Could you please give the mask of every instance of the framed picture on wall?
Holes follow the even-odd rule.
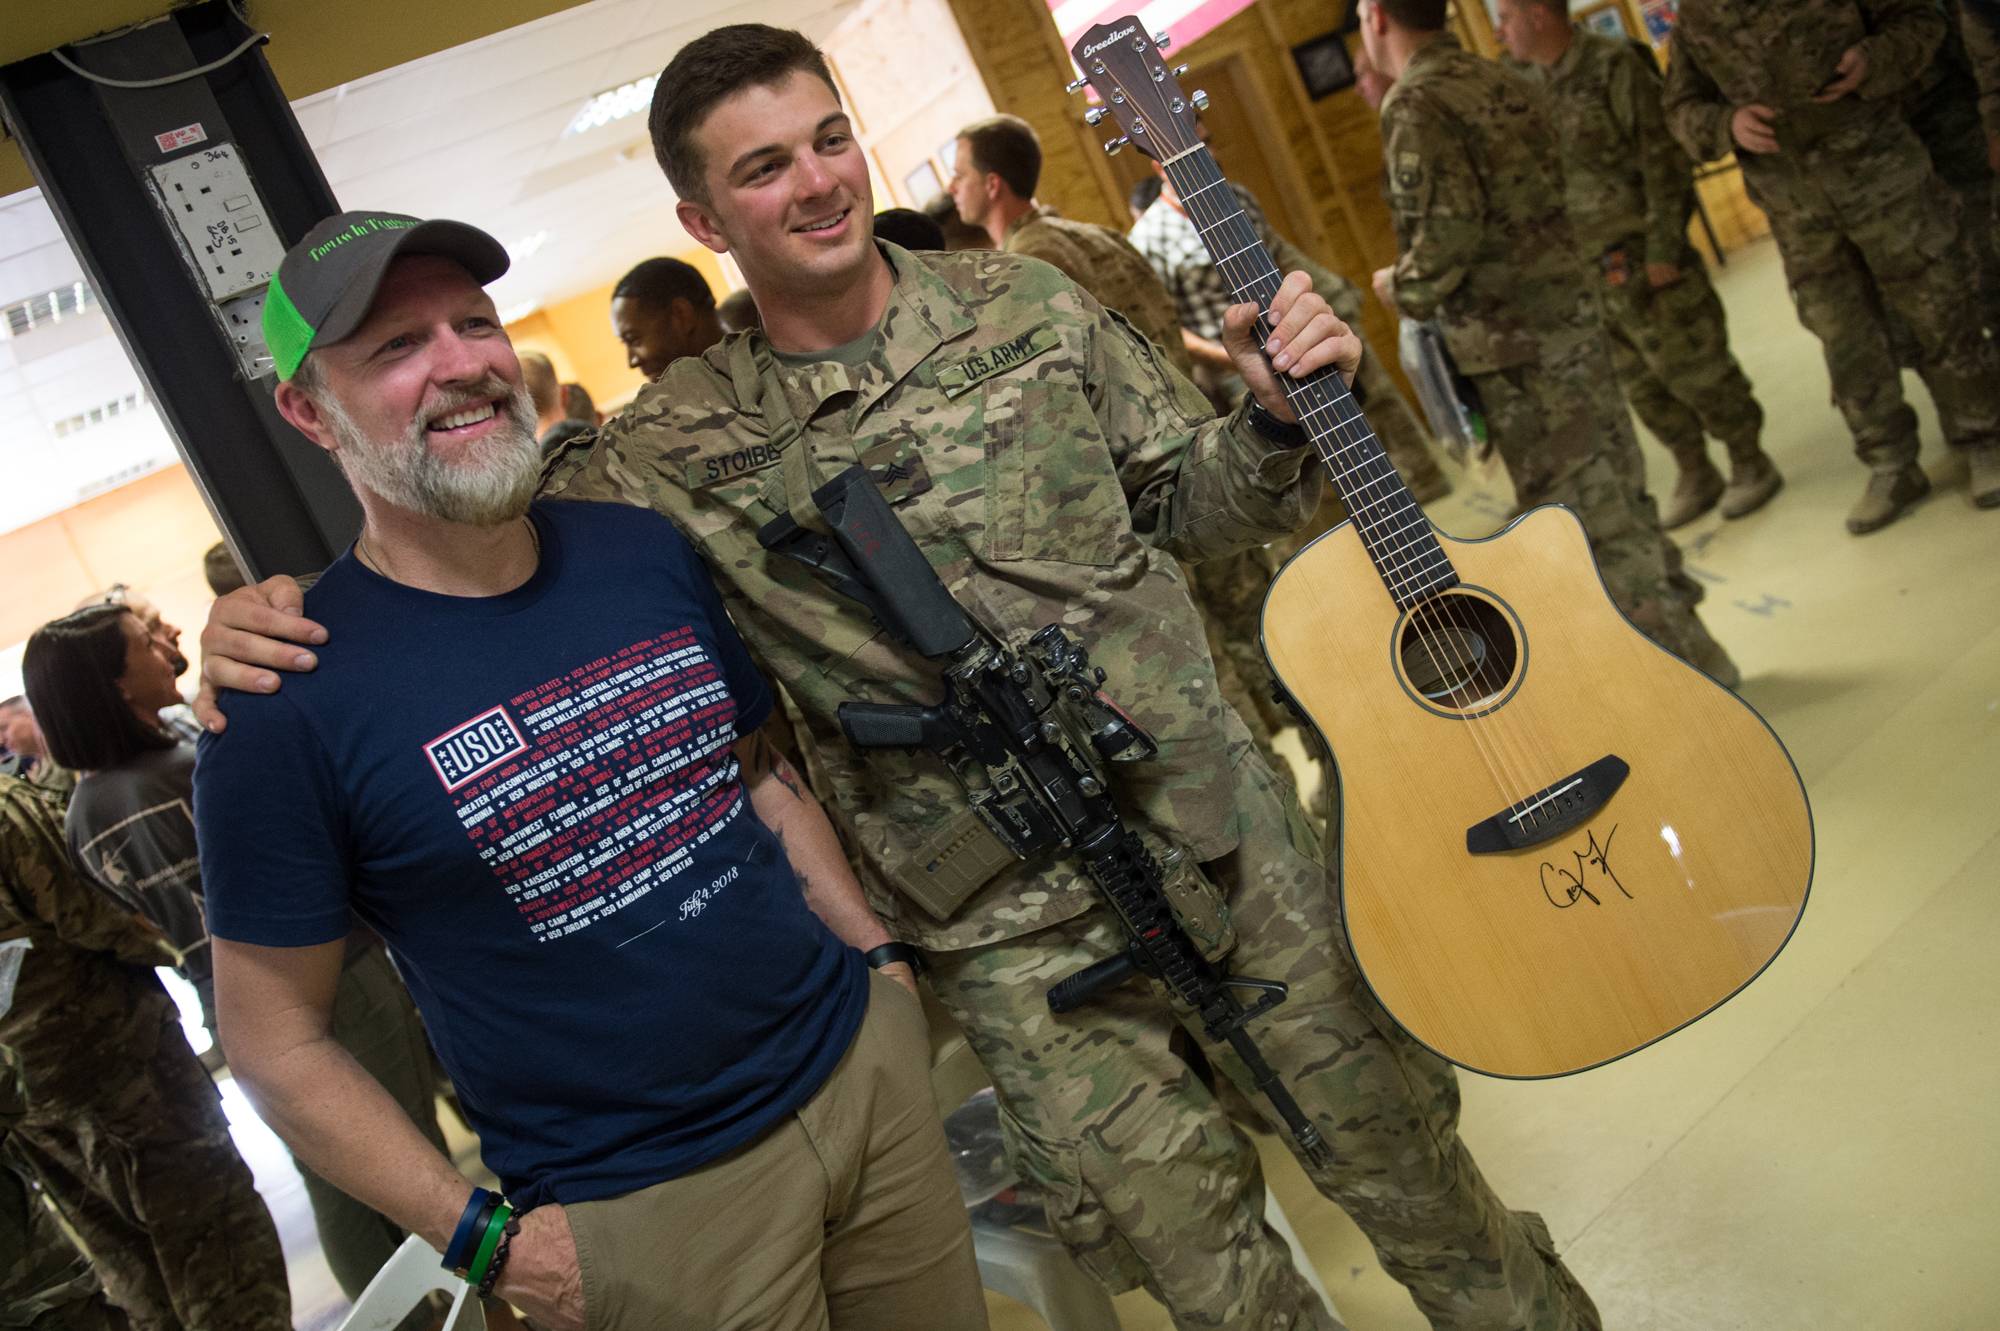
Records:
[[[1663,46],[1667,43],[1677,16],[1677,0],[1646,0],[1641,9],[1642,18],[1647,34],[1655,46]]]
[[[1319,100],[1353,86],[1356,76],[1346,42],[1338,30],[1293,47],[1292,54],[1306,91],[1313,100]]]
[[[935,166],[926,158],[903,178],[904,197],[914,207],[919,207],[942,191],[942,184]]]
[[[1629,39],[1637,35],[1628,30],[1622,6],[1615,0],[1600,0],[1600,3],[1579,7],[1573,14],[1573,21],[1587,30],[1609,37]]]

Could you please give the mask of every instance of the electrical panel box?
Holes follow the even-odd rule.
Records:
[[[222,142],[149,169],[166,214],[173,220],[208,291],[212,305],[266,286],[282,259],[285,249],[232,143]]]

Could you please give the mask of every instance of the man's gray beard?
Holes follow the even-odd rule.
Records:
[[[334,456],[351,484],[364,487],[395,506],[436,519],[478,526],[497,526],[525,514],[538,488],[541,453],[534,429],[535,412],[525,386],[510,389],[496,380],[487,391],[464,395],[460,405],[426,410],[424,417],[434,417],[504,393],[502,428],[478,444],[475,456],[452,463],[439,458],[429,446],[423,417],[413,421],[404,438],[385,445],[370,439],[330,393],[318,401],[340,448]]]

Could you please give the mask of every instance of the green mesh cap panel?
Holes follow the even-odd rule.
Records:
[[[274,358],[280,381],[290,380],[309,350],[317,331],[297,309],[275,274],[268,287],[262,313],[262,327],[266,344]]]

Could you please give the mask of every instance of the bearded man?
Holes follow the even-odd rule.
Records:
[[[632,506],[533,500],[540,457],[518,363],[484,287],[508,267],[504,248],[474,227],[352,212],[324,221],[286,255],[265,307],[281,414],[340,464],[365,513],[361,536],[306,595],[306,610],[341,639],[321,670],[280,695],[236,699],[228,734],[203,741],[196,804],[224,1046],[263,1115],[311,1169],[443,1250],[446,1265],[554,1330],[660,1326],[983,1328],[985,1316],[963,1208],[928,1087],[928,1041],[908,959],[867,905],[822,810],[760,732],[772,703],[695,553],[665,518]],[[352,915],[380,934],[394,953],[506,1196],[475,1188],[331,1037],[331,1008]]]

